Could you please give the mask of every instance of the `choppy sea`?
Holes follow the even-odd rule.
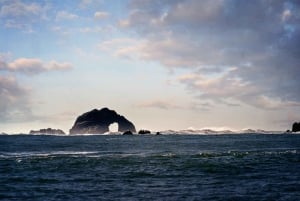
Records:
[[[225,134],[223,135],[140,135],[129,136],[115,135],[65,136],[37,135],[0,135],[0,200],[89,200],[214,200],[231,201],[236,200],[295,201],[300,200],[300,134]]]

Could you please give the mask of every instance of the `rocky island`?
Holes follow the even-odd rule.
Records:
[[[63,134],[61,135],[65,134],[64,131],[63,131],[59,129],[56,129],[48,128],[46,129],[34,130],[30,130],[29,134]]]
[[[292,127],[292,132],[299,132],[300,130],[300,122],[295,122]]]
[[[103,108],[99,110],[97,109],[92,110],[81,115],[77,118],[73,126],[70,130],[70,134],[102,134],[109,131],[109,125],[113,123],[117,123],[118,125],[118,131],[121,132],[132,131],[130,132],[135,133],[136,131],[134,124],[125,118],[124,116],[120,115],[116,112],[107,108]]]
[[[142,129],[142,130],[139,131],[138,134],[151,134],[151,131]]]

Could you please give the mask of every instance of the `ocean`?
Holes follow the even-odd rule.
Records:
[[[241,201],[245,200],[286,201],[295,201],[300,200],[300,134],[224,134],[220,135],[138,135],[131,136],[111,135],[68,136],[34,135],[0,135],[0,200],[56,200],[122,200],[126,201],[137,200],[204,200]]]

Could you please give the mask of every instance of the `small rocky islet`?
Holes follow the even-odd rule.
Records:
[[[300,122],[295,122],[292,127],[292,132],[299,132],[300,130]]]
[[[137,133],[143,135],[147,134],[151,134],[151,131],[142,129],[143,130],[141,130]]]

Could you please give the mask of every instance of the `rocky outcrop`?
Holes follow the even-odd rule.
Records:
[[[59,129],[46,128],[48,129],[33,130],[30,131],[29,134],[63,134],[61,135],[65,134],[64,131],[63,131]]]
[[[100,110],[95,109],[93,110],[85,113],[79,116],[76,120],[73,126],[70,130],[70,134],[102,134],[109,131],[109,125],[113,123],[117,123],[118,125],[118,130],[119,132],[123,132],[127,131],[136,132],[136,130],[134,124],[128,120],[123,116],[120,115],[113,110],[111,110],[107,108],[103,108]]]
[[[137,133],[140,134],[150,134],[152,133],[148,130],[141,130]]]
[[[132,135],[134,134],[130,131],[126,131],[121,135]]]
[[[292,132],[299,132],[300,130],[300,122],[295,122],[292,127]]]

